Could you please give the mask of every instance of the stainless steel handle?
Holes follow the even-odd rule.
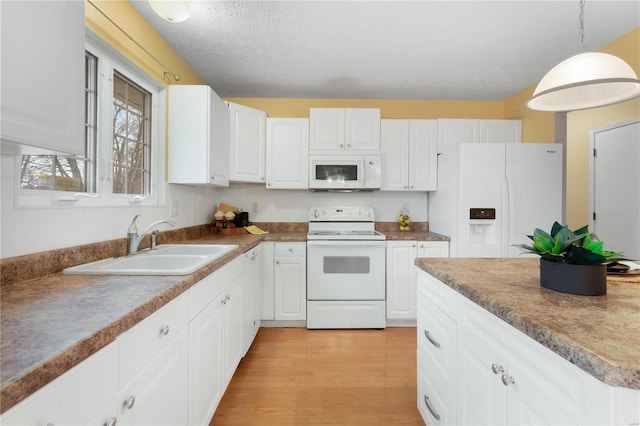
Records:
[[[104,424],[104,426],[117,426],[117,418],[115,417],[111,417],[111,418],[107,420]]]
[[[135,403],[135,396],[130,396],[125,400],[123,405],[128,409],[132,409],[134,407]]]
[[[504,373],[504,370],[503,366],[495,364],[492,364],[491,368],[494,374]]]
[[[440,348],[440,344],[431,336],[429,332],[425,329],[424,332],[425,337],[428,339],[431,344],[438,348]]]
[[[502,382],[505,386],[509,386],[511,384],[515,384],[515,380],[512,376],[508,376],[505,374],[503,374],[501,378]]]
[[[280,261],[277,261],[274,263],[279,264],[280,264]]]
[[[432,415],[436,420],[440,420],[440,416],[435,410],[430,401],[429,397],[425,394],[424,397],[424,401],[427,408]]]
[[[160,332],[161,335],[165,336],[169,334],[170,329],[169,325],[165,325],[161,327]]]

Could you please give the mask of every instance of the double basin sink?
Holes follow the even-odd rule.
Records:
[[[63,273],[70,274],[117,275],[188,275],[237,248],[237,245],[208,244],[167,244],[158,246],[155,250],[143,250],[133,255],[106,259],[76,266],[65,269]]]

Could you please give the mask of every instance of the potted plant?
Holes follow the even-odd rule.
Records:
[[[540,229],[535,229],[534,234],[527,237],[532,240],[532,244],[521,244],[517,246],[527,251],[541,256],[540,265],[540,282],[543,287],[567,293],[583,295],[606,295],[606,264],[620,257],[620,253],[603,250],[603,243],[594,234],[590,234],[587,225],[572,232],[568,227],[555,221],[549,233]]]

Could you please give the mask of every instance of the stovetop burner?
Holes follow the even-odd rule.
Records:
[[[372,207],[312,207],[309,212],[309,230],[307,238],[311,240],[384,240],[385,236],[375,230],[374,213]]]

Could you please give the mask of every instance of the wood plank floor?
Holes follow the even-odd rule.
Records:
[[[249,352],[240,364],[209,426],[263,425],[267,426],[342,425],[362,426],[367,425],[424,425],[416,406],[416,328],[388,328],[384,330],[309,330],[297,328],[261,328]]]

